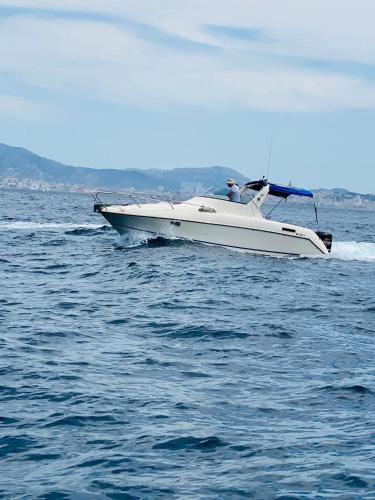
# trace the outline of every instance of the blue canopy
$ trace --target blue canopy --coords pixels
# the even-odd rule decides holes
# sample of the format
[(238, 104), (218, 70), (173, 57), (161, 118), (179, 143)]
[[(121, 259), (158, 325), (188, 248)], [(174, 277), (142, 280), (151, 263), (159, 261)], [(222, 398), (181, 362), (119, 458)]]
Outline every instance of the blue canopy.
[(299, 188), (288, 186), (283, 186), (270, 183), (264, 179), (260, 179), (262, 180), (249, 182), (245, 186), (256, 191), (260, 191), (264, 186), (268, 185), (270, 189), (269, 194), (274, 196), (286, 198), (291, 195), (310, 197), (313, 197), (313, 193), (311, 191)]

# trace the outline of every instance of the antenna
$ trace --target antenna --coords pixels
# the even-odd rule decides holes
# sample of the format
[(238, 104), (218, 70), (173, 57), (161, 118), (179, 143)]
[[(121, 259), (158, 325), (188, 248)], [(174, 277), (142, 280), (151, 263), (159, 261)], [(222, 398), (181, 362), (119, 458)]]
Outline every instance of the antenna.
[(267, 171), (266, 178), (268, 181), (270, 166), (272, 153), (273, 143), (274, 134), (272, 131), (271, 138), (269, 152), (268, 158)]

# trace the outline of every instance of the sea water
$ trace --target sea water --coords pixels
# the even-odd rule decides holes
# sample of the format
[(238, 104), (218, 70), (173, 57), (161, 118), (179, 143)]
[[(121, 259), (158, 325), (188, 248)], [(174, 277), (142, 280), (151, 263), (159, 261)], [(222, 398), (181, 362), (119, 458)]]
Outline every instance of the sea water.
[[(88, 195), (2, 190), (1, 194), (0, 243), (0, 497), (49, 499), (216, 498), (302, 499), (307, 498), (375, 498), (375, 421), (374, 342), (375, 212), (334, 209), (321, 209), (321, 229), (334, 233), (333, 255), (323, 258), (277, 258), (261, 256), (179, 240), (147, 239), (146, 234), (121, 238), (93, 209)], [(278, 217), (313, 227), (315, 217), (310, 206), (284, 206)]]

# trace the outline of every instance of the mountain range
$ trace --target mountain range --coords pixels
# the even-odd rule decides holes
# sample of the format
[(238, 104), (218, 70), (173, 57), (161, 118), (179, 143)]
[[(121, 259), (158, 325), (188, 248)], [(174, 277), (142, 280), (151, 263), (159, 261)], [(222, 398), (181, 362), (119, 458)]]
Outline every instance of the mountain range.
[(55, 184), (61, 183), (71, 185), (82, 186), (90, 188), (104, 188), (119, 189), (130, 188), (148, 190), (161, 190), (177, 192), (185, 191), (190, 192), (201, 189), (206, 189), (217, 184), (223, 184), (226, 178), (231, 177), (239, 183), (245, 183), (248, 179), (238, 172), (229, 168), (218, 166), (194, 168), (178, 168), (170, 170), (152, 169), (145, 170), (137, 169), (102, 169), (70, 166), (37, 155), (23, 148), (10, 146), (0, 143), (0, 177), (7, 178), (13, 177)]
[[(57, 162), (40, 156), (24, 148), (11, 146), (0, 143), (0, 180), (18, 179), (26, 180), (30, 183), (60, 186), (71, 186), (95, 189), (100, 188), (118, 190), (132, 188), (137, 190), (154, 191), (184, 192), (186, 193), (201, 192), (213, 186), (220, 186), (225, 189), (225, 179), (232, 176), (240, 185), (249, 180), (236, 170), (222, 166), (177, 168), (171, 170), (153, 169), (117, 169), (77, 167)], [(317, 202), (322, 206), (353, 207), (375, 209), (375, 195), (354, 193), (340, 188), (330, 189), (322, 188), (314, 191)], [(4, 184), (0, 185), (9, 186), (9, 182)]]

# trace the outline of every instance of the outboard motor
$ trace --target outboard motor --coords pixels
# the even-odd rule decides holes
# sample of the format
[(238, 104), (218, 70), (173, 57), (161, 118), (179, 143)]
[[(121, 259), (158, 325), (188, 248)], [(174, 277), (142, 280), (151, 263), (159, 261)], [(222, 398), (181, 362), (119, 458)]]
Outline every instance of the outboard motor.
[(316, 233), (317, 235), (321, 240), (329, 252), (331, 252), (332, 244), (332, 235), (333, 234), (320, 231), (317, 231)]

